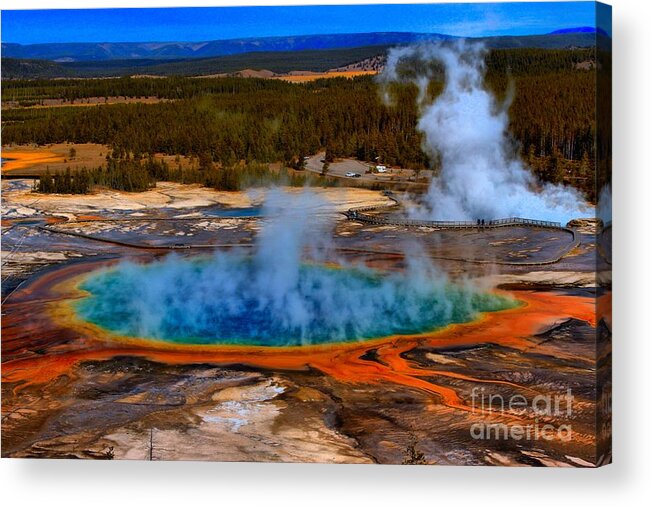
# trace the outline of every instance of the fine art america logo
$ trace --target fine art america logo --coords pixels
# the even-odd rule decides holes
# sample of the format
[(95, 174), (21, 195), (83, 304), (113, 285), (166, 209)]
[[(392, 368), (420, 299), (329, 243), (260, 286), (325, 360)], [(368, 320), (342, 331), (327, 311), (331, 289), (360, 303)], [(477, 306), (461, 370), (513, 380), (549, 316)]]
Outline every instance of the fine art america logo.
[[(574, 398), (569, 387), (564, 394), (548, 395), (537, 395), (530, 401), (522, 395), (518, 394), (506, 397), (499, 394), (486, 393), (484, 388), (474, 387), (471, 394), (472, 412), (485, 415), (485, 420), (471, 424), (470, 431), (472, 438), (478, 440), (553, 440), (570, 441), (572, 437), (572, 429), (571, 424), (558, 422), (572, 419), (572, 405)], [(496, 417), (503, 421), (495, 422)]]

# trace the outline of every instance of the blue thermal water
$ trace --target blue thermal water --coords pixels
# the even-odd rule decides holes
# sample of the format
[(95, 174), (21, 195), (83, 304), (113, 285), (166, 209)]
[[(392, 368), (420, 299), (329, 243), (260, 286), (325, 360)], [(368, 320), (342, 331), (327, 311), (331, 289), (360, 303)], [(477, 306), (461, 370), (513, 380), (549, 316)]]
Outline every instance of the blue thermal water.
[(81, 318), (117, 334), (184, 344), (231, 344), (273, 346), (288, 346), (347, 342), (398, 334), (415, 334), (474, 319), (481, 312), (502, 310), (514, 306), (513, 300), (439, 280), (410, 276), (404, 273), (384, 273), (367, 269), (326, 267), (322, 265), (300, 264), (294, 273), (279, 278), (259, 267), (254, 260), (223, 254), (209, 259), (185, 259), (174, 256), (147, 265), (128, 263), (91, 275), (80, 287), (90, 294), (76, 303), (76, 311)]
[(236, 208), (214, 207), (205, 212), (207, 215), (226, 218), (253, 218), (263, 216), (263, 212), (261, 207)]

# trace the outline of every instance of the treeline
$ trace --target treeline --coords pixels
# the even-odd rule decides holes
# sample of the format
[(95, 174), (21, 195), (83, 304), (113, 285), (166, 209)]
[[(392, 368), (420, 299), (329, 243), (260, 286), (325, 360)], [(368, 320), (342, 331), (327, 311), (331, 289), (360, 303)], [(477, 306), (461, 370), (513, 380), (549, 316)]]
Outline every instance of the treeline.
[(163, 78), (126, 77), (101, 79), (54, 79), (8, 80), (2, 82), (3, 94), (3, 101), (10, 101), (36, 103), (43, 99), (61, 99), (72, 102), (79, 99), (95, 97), (124, 97), (137, 98), (153, 96), (172, 100), (192, 98), (208, 95), (230, 93), (245, 93), (263, 89), (278, 89), (287, 84), (277, 80), (265, 79), (244, 79), (236, 77), (206, 78), (192, 78), (176, 76)]
[(169, 175), (167, 164), (156, 161), (152, 159), (145, 162), (129, 159), (117, 159), (107, 156), (107, 165), (92, 169), (80, 168), (73, 173), (69, 167), (63, 172), (57, 172), (53, 174), (48, 170), (35, 182), (34, 190), (43, 193), (76, 194), (85, 194), (91, 192), (96, 186), (100, 186), (118, 190), (133, 192), (144, 191), (155, 187), (158, 175)]
[(37, 192), (44, 193), (77, 194), (85, 194), (90, 192), (92, 177), (90, 172), (85, 168), (75, 171), (74, 176), (68, 167), (65, 172), (52, 174), (48, 168), (44, 175), (40, 176), (38, 180), (35, 180), (33, 190)]
[[(206, 157), (225, 166), (233, 165), (241, 160), (270, 163), (279, 161), (288, 164), (295, 159), (316, 152), (323, 147), (336, 156), (356, 156), (369, 161), (379, 156), (391, 165), (426, 167), (427, 160), (420, 147), (420, 136), (415, 130), (417, 118), (414, 89), (405, 88), (399, 101), (401, 107), (388, 107), (382, 103), (373, 79), (350, 80), (339, 78), (323, 80), (303, 86), (277, 81), (254, 79), (226, 80), (223, 91), (190, 99), (154, 104), (120, 104), (104, 107), (7, 110), (3, 115), (5, 122), (2, 142), (44, 144), (68, 141), (78, 143), (92, 142), (111, 146), (114, 151), (129, 153), (137, 158), (154, 153), (176, 154)], [(247, 83), (238, 89), (226, 84), (234, 81)]]
[[(97, 79), (28, 79), (3, 81), (3, 101), (11, 101), (35, 103), (42, 99), (59, 98), (70, 101), (93, 97), (116, 97), (121, 96), (137, 98), (154, 96), (169, 99), (184, 99), (207, 95), (226, 93), (240, 93), (261, 89), (280, 89), (284, 84), (274, 80), (245, 80), (237, 78), (195, 78), (176, 76), (162, 78), (150, 78), (128, 77)], [(537, 75), (549, 73), (569, 72), (596, 60), (596, 48), (586, 48), (567, 50), (523, 49), (494, 50), (490, 51), (486, 61), (489, 77), (493, 74), (498, 75)], [(349, 54), (345, 63), (355, 62), (355, 56), (361, 57), (364, 53), (357, 55)], [(54, 65), (53, 62), (33, 61), (32, 65)], [(386, 50), (375, 47), (372, 55)], [(106, 65), (116, 64), (109, 61), (102, 64)], [(310, 70), (306, 67), (299, 66), (301, 70)], [(239, 67), (234, 70), (241, 70), (248, 67)]]
[(107, 164), (93, 169), (81, 168), (73, 173), (69, 167), (63, 172), (50, 173), (49, 168), (34, 184), (34, 191), (42, 193), (75, 194), (87, 194), (100, 187), (129, 192), (141, 192), (155, 187), (158, 181), (168, 181), (189, 184), (198, 184), (218, 190), (233, 191), (259, 186), (278, 185), (298, 186), (302, 187), (311, 185), (332, 186), (336, 184), (336, 180), (320, 178), (309, 173), (298, 173), (290, 168), (282, 168), (273, 172), (267, 164), (256, 163), (242, 164), (224, 167), (220, 167), (205, 158), (199, 161), (199, 166), (195, 168), (171, 167), (165, 160), (159, 161), (150, 156), (141, 160), (128, 156), (121, 158), (119, 153), (107, 155)]
[[(3, 110), (3, 143), (30, 143), (89, 142), (108, 145), (121, 158), (142, 159), (157, 153), (192, 156), (223, 167), (239, 167), (240, 161), (246, 164), (280, 162), (287, 166), (325, 148), (329, 158), (351, 157), (419, 170), (433, 165), (421, 148), (422, 136), (417, 130), (418, 113), (415, 88), (407, 85), (394, 86), (394, 105), (389, 107), (382, 101), (376, 82), (370, 75), (351, 79), (324, 79), (299, 85), (275, 80), (230, 78), (208, 79), (132, 79), (77, 81), (45, 81), (32, 83), (31, 93), (44, 95), (58, 93), (63, 96), (75, 89), (81, 95), (159, 96), (178, 100), (153, 104), (119, 104), (102, 107), (73, 107)], [(582, 62), (592, 62), (593, 50), (557, 51), (523, 50), (507, 52), (493, 51), (494, 67), (511, 66), (512, 74), (488, 70), (487, 83), (500, 97), (504, 97), (512, 79), (516, 91), (510, 111), (511, 131), (523, 156), (544, 181), (568, 181), (593, 198), (596, 87), (594, 71), (575, 68)], [(513, 61), (528, 62), (537, 71), (529, 74)], [(434, 83), (432, 90), (435, 95), (441, 88), (441, 83)]]
[[(596, 132), (595, 104), (596, 98), (595, 72), (582, 71), (573, 74), (555, 73), (540, 75), (514, 77), (515, 95), (509, 112), (510, 130), (519, 143), (523, 155), (527, 155), (532, 149), (536, 157), (547, 157), (557, 151), (566, 159), (572, 161), (582, 160), (586, 154), (592, 159)], [(495, 76), (490, 81), (496, 89), (505, 90), (508, 85), (508, 78)]]
[(595, 47), (569, 50), (563, 49), (551, 49), (545, 50), (526, 48), (503, 50), (491, 50), (486, 57), (486, 64), (489, 80), (493, 74), (500, 75), (538, 75), (550, 73), (569, 72), (583, 68), (589, 68), (589, 64), (596, 64), (597, 51)]

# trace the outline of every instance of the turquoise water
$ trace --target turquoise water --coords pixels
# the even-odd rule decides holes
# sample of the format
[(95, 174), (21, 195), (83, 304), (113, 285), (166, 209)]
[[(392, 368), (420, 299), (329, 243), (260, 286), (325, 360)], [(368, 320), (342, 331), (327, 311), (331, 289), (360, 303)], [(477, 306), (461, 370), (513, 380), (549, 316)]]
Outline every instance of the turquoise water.
[(302, 264), (292, 273), (267, 272), (254, 261), (223, 254), (210, 259), (192, 260), (175, 257), (145, 265), (123, 263), (116, 268), (92, 274), (80, 287), (91, 294), (76, 303), (76, 310), (81, 318), (117, 334), (184, 344), (230, 344), (272, 346), (289, 346), (346, 342), (369, 339), (395, 334), (415, 334), (474, 319), (482, 312), (502, 310), (514, 306), (514, 302), (507, 298), (462, 287), (439, 280), (394, 273), (388, 274), (366, 269), (338, 269), (315, 265)]
[(228, 218), (237, 218), (260, 217), (263, 215), (261, 207), (235, 208), (227, 208), (217, 207), (206, 211), (206, 214), (212, 216)]

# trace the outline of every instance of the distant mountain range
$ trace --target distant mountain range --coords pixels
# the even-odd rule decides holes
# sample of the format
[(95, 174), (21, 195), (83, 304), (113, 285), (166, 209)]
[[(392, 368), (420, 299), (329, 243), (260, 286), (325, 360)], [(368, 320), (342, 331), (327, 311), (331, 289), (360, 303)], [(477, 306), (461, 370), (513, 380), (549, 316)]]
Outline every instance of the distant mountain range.
[(105, 43), (59, 43), (24, 45), (8, 43), (2, 43), (2, 57), (49, 60), (58, 62), (138, 59), (159, 59), (204, 58), (254, 52), (319, 50), (382, 45), (401, 45), (426, 40), (442, 40), (450, 37), (438, 34), (404, 33), (399, 32), (393, 33), (376, 33), (309, 35), (299, 36), (252, 38), (198, 42), (141, 42)]
[(578, 33), (597, 33), (604, 36), (609, 37), (608, 33), (604, 30), (600, 28), (585, 26), (587, 27), (580, 27), (561, 29), (551, 32), (551, 34), (557, 34)]
[[(23, 45), (14, 43), (2, 43), (2, 58), (46, 60), (63, 63), (68, 62), (122, 60), (160, 60), (219, 57), (254, 52), (277, 52), (336, 49), (375, 46), (390, 46), (407, 44), (424, 41), (448, 40), (456, 37), (442, 34), (403, 32), (377, 32), (373, 33), (309, 35), (277, 37), (248, 38), (199, 42), (160, 42), (54, 43)], [(480, 38), (493, 48), (510, 48), (521, 47), (544, 48), (587, 47), (595, 45), (595, 29), (587, 26), (577, 28), (560, 30), (547, 35), (507, 36)]]

